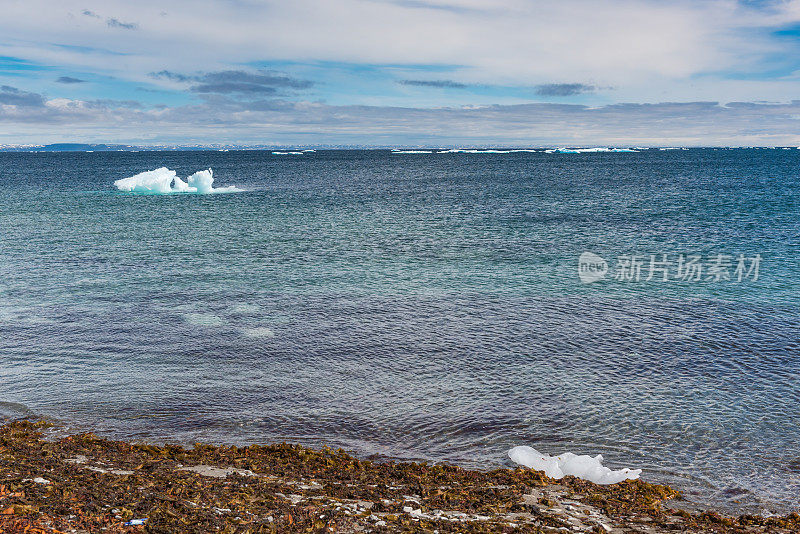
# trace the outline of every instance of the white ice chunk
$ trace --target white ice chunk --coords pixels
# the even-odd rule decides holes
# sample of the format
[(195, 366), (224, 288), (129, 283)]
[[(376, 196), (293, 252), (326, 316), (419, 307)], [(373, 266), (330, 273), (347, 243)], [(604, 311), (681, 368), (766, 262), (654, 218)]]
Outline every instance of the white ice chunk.
[(120, 191), (161, 193), (164, 194), (173, 192), (172, 187), (172, 183), (176, 176), (176, 172), (168, 169), (164, 166), (155, 170), (145, 172), (126, 178), (115, 181), (114, 184)]
[(198, 192), (198, 188), (189, 186), (186, 182), (183, 182), (177, 175), (174, 179), (174, 184), (171, 192)]
[(198, 193), (203, 194), (236, 192), (242, 191), (234, 186), (213, 188), (213, 171), (209, 169), (197, 172), (187, 178), (186, 182), (177, 177), (175, 171), (163, 167), (158, 169), (141, 173), (133, 176), (115, 181), (114, 185), (121, 191), (132, 192), (165, 194), (174, 193)]
[(547, 153), (565, 153), (569, 154), (588, 153), (624, 152), (638, 152), (638, 150), (625, 148), (592, 147), (594, 148), (559, 148), (544, 151)]
[(23, 482), (31, 481), (32, 482), (39, 484), (47, 485), (51, 483), (50, 481), (41, 477), (35, 477), (37, 478), (29, 479), (23, 479)]
[(599, 484), (612, 484), (628, 480), (638, 479), (642, 469), (633, 469), (625, 468), (614, 471), (602, 465), (603, 455), (593, 457), (586, 455), (576, 455), (569, 452), (556, 456), (552, 456), (542, 453), (528, 446), (518, 446), (509, 450), (508, 454), (512, 461), (523, 466), (542, 471), (549, 477), (559, 480), (565, 476), (570, 475)]
[(188, 187), (195, 187), (198, 193), (205, 194), (210, 193), (214, 190), (212, 186), (213, 180), (213, 172), (210, 168), (206, 170), (197, 172), (187, 178)]

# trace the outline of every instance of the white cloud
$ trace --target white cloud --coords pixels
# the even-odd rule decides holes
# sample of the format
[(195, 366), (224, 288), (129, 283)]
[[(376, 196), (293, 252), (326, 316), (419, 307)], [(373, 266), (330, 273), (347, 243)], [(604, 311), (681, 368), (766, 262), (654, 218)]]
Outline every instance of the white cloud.
[[(427, 2), (360, 0), (307, 0), (250, 2), (225, 0), (175, 0), (165, 8), (162, 1), (142, 0), (138, 2), (66, 0), (55, 5), (47, 0), (13, 0), (0, 21), (0, 53), (100, 70), (124, 78), (145, 80), (147, 72), (166, 70), (221, 70), (235, 64), (264, 60), (327, 61), (386, 64), (463, 65), (456, 73), (459, 82), (503, 84), (579, 83), (634, 87), (655, 97), (657, 88), (648, 86), (652, 80), (682, 80), (704, 72), (748, 68), (766, 54), (781, 52), (779, 45), (748, 30), (800, 21), (798, 1), (781, 3), (771, 10), (751, 10), (729, 1), (695, 2), (660, 2), (641, 0), (544, 2), (500, 0), (488, 3), (471, 0)], [(87, 47), (120, 53), (67, 51), (52, 44)], [(106, 19), (125, 20), (137, 28), (131, 31), (108, 26)], [(83, 16), (85, 10), (98, 17)]]
[[(259, 142), (263, 138), (363, 143), (439, 141), (443, 142), (570, 143), (797, 144), (797, 103), (785, 104), (800, 95), (799, 61), (791, 68), (798, 43), (770, 36), (770, 31), (800, 22), (800, 0), (778, 1), (753, 7), (728, 0), (660, 2), (653, 0), (578, 0), (559, 2), (516, 0), (340, 0), (334, 3), (321, 0), (188, 0), (124, 2), (120, 0), (6, 0), (0, 20), (0, 54), (58, 68), (93, 82), (65, 88), (64, 84), (36, 87), (37, 78), (0, 76), (0, 85), (14, 86), (19, 93), (7, 93), (0, 112), (0, 123), (22, 125), (5, 131), (34, 140), (128, 140), (143, 139)], [(306, 81), (307, 91), (252, 84), (250, 63), (279, 61), (385, 66), (386, 85), (397, 92), (387, 97), (376, 84), (371, 93), (359, 90), (357, 68), (335, 98), (350, 105), (258, 100), (268, 94), (282, 98), (317, 98), (326, 93), (326, 81), (295, 72), (284, 79)], [(440, 107), (422, 110), (419, 86), (397, 86), (390, 77), (400, 80), (438, 80), (444, 89), (464, 86), (593, 87), (598, 90), (579, 92), (597, 107), (548, 105), (492, 105), (492, 96), (427, 88), (425, 105)], [(195, 91), (179, 97), (196, 104), (148, 109), (108, 101), (101, 79), (128, 86), (128, 95), (138, 84), (157, 84), (175, 94), (193, 87)], [(718, 102), (767, 100), (784, 104), (751, 108), (692, 103), (699, 100)], [(228, 72), (251, 74), (214, 85), (200, 83), (205, 75)], [(190, 75), (193, 85), (168, 77), (152, 78), (151, 73), (164, 71)], [(101, 99), (59, 98), (70, 91), (94, 91)], [(777, 61), (785, 72), (771, 77), (752, 75), (760, 69), (773, 68)], [(525, 94), (509, 94), (494, 101), (508, 104), (526, 100)], [(655, 103), (675, 101), (685, 104), (609, 105), (614, 102)], [(248, 93), (250, 102), (239, 102), (222, 96)], [(46, 102), (36, 107), (21, 105), (21, 100), (37, 101)], [(47, 125), (70, 124), (60, 133)], [(558, 90), (538, 96), (558, 98)], [(474, 110), (456, 106), (473, 103)], [(409, 103), (404, 109), (388, 105)]]
[[(259, 144), (266, 138), (289, 144), (485, 144), (526, 145), (551, 144), (582, 145), (610, 144), (614, 145), (653, 144), (714, 145), (800, 145), (800, 101), (787, 104), (732, 103), (724, 107), (712, 102), (660, 104), (625, 104), (596, 107), (556, 104), (538, 104), (425, 109), (366, 106), (331, 106), (319, 103), (275, 101), (236, 101), (220, 96), (201, 104), (159, 109), (139, 109), (126, 103), (94, 102), (54, 99), (42, 105), (0, 106), (0, 123), (17, 123), (13, 134), (0, 135), (0, 142), (57, 142), (61, 141), (110, 142), (218, 143), (223, 142)], [(53, 124), (69, 125), (68, 129), (53, 128)]]

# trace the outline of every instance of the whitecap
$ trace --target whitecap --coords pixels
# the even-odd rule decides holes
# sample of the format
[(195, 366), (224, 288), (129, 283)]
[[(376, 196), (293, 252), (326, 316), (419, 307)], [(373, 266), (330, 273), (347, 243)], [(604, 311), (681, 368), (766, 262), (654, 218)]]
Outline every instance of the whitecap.
[(275, 335), (274, 331), (269, 328), (265, 327), (257, 327), (255, 328), (248, 328), (242, 329), (243, 333), (248, 337), (255, 338), (273, 338)]
[(207, 313), (186, 313), (182, 314), (184, 319), (188, 324), (196, 326), (210, 326), (214, 327), (218, 326), (222, 326), (226, 323), (223, 319), (216, 315)]
[(259, 305), (243, 303), (243, 304), (232, 305), (228, 309), (230, 313), (239, 314), (252, 314), (257, 313), (261, 311), (261, 307)]
[(34, 412), (24, 405), (19, 403), (4, 401), (0, 401), (0, 421), (24, 418), (31, 418), (35, 416)]

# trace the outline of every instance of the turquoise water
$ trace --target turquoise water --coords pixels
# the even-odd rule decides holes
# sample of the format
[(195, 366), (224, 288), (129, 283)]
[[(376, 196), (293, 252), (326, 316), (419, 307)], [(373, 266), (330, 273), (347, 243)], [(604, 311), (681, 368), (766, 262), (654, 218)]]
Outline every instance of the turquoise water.
[[(800, 460), (800, 150), (693, 150), (630, 153), (392, 154), (388, 151), (327, 151), (284, 157), (266, 152), (0, 153), (0, 414), (8, 418), (35, 412), (71, 427), (129, 439), (241, 443), (285, 441), (340, 446), (364, 456), (445, 461), (479, 467), (508, 465), (507, 449), (526, 444), (546, 452), (603, 453), (608, 466), (643, 468), (643, 479), (672, 483), (698, 504), (734, 511), (783, 511), (799, 508)], [(213, 195), (148, 195), (117, 192), (112, 181), (165, 165), (183, 177), (211, 166), (218, 186), (235, 185), (244, 192)], [(646, 280), (651, 253), (673, 260), (698, 254), (706, 264), (719, 254), (730, 256), (729, 280)], [(605, 279), (584, 285), (578, 277), (578, 257), (585, 251), (600, 255), (611, 267)], [(636, 255), (644, 261), (640, 280), (615, 280), (619, 256)], [(750, 265), (759, 254), (759, 275), (736, 280), (735, 269), (740, 253)]]

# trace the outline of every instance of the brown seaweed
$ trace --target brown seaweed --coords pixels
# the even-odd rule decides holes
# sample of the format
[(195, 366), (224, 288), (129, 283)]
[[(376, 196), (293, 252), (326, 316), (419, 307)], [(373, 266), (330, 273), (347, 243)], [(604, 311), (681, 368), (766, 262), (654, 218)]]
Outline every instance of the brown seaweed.
[[(363, 461), (337, 449), (314, 450), (291, 444), (239, 447), (198, 444), (189, 449), (173, 445), (161, 446), (112, 441), (88, 433), (47, 441), (41, 433), (47, 423), (19, 421), (0, 426), (0, 533), (106, 532), (194, 533), (339, 532), (539, 532), (733, 532), (800, 532), (800, 515), (766, 519), (758, 516), (724, 517), (713, 512), (694, 513), (666, 508), (663, 502), (680, 497), (674, 489), (638, 480), (603, 487), (570, 476), (556, 482), (542, 473), (522, 468), (485, 471), (467, 470), (452, 465)], [(129, 525), (130, 520), (145, 520), (143, 525)]]

